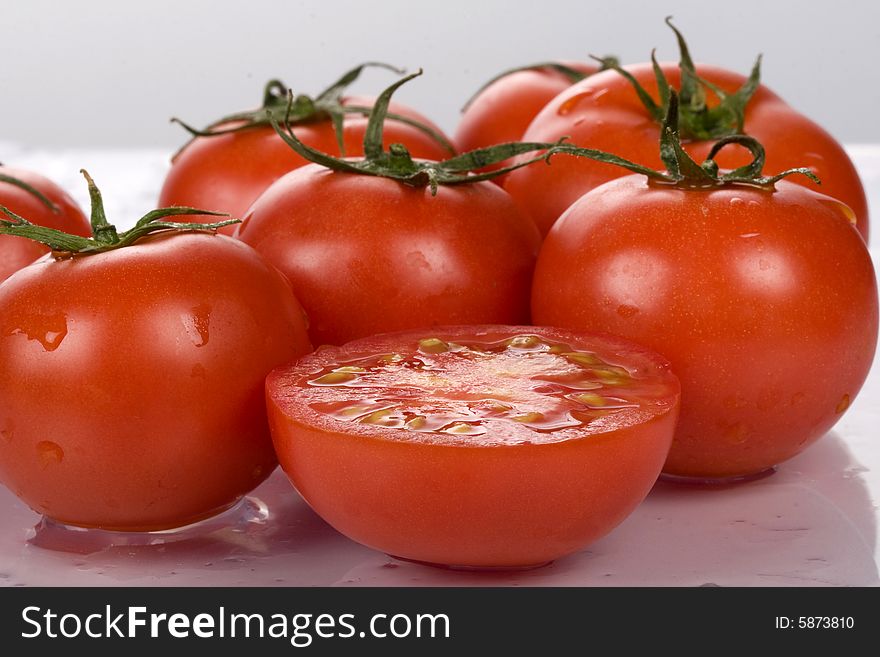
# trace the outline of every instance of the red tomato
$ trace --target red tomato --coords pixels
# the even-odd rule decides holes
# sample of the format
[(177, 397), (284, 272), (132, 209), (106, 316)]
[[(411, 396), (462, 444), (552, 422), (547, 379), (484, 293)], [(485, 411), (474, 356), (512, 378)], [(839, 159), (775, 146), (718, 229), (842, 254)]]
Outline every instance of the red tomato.
[(252, 246), (289, 278), (310, 319), (310, 337), (315, 344), (337, 344), (376, 333), (449, 323), (527, 323), (531, 277), (540, 239), (534, 224), (498, 186), (485, 182), (440, 187), (435, 197), (428, 188), (415, 188), (388, 178), (330, 171), (315, 163), (293, 171), (274, 183), (252, 206), (236, 236)]
[[(36, 224), (60, 230), (77, 235), (87, 236), (91, 234), (89, 221), (70, 196), (60, 187), (41, 175), (28, 171), (4, 166), (0, 166), (0, 174), (20, 180), (38, 191), (56, 207), (52, 209), (33, 194), (8, 182), (0, 181), (0, 204), (17, 214)], [(33, 262), (41, 256), (49, 252), (49, 248), (31, 240), (14, 236), (0, 235), (0, 283), (16, 271)], [(7, 218), (1, 213), (0, 218)]]
[[(516, 71), (496, 80), (484, 88), (471, 100), (463, 111), (454, 139), (457, 150), (465, 152), (502, 143), (520, 141), (532, 120), (548, 102), (576, 81), (550, 66)], [(587, 77), (600, 69), (596, 64), (576, 62), (561, 63)], [(486, 170), (497, 170), (509, 162), (499, 163), (486, 167)]]
[(48, 256), (16, 273), (0, 286), (0, 481), (38, 512), (67, 524), (118, 530), (156, 530), (187, 524), (224, 510), (266, 478), (276, 465), (265, 414), (263, 380), (270, 369), (310, 350), (302, 313), (285, 279), (246, 245), (225, 236), (199, 233), (146, 237), (132, 246), (104, 253), (56, 259)]
[(877, 287), (871, 259), (860, 236), (848, 220), (850, 210), (835, 200), (784, 180), (772, 191), (741, 185), (699, 191), (649, 183), (640, 175), (631, 175), (606, 184), (585, 195), (562, 216), (546, 238), (536, 268), (533, 291), (533, 318), (536, 323), (612, 333), (642, 343), (668, 357), (683, 386), (681, 417), (664, 471), (673, 475), (719, 479), (756, 474), (789, 459), (828, 431), (850, 404), (867, 375), (875, 349), (878, 327)]
[(461, 326), (375, 336), (335, 348), (323, 348), (296, 363), (274, 370), (266, 380), (270, 425), (279, 460), (294, 485), (316, 512), (349, 538), (399, 557), (436, 564), (476, 567), (532, 567), (576, 551), (613, 529), (644, 499), (658, 475), (670, 443), (678, 408), (679, 386), (667, 363), (654, 353), (621, 339), (541, 327)]
[[(552, 100), (538, 115), (523, 136), (524, 141), (552, 142), (567, 135), (572, 143), (609, 152), (652, 168), (662, 168), (657, 149), (660, 127), (643, 106), (629, 81), (617, 72), (610, 70), (592, 76), (572, 86)], [(868, 212), (865, 193), (853, 164), (839, 143), (822, 128), (795, 110), (762, 84), (751, 98), (745, 113), (744, 132), (760, 141), (767, 150), (765, 172), (774, 173), (790, 168), (808, 167), (821, 178), (823, 192), (846, 203), (855, 212), (860, 233), (868, 239)], [(545, 235), (559, 216), (583, 194), (603, 183), (628, 174), (621, 168), (584, 159), (555, 158), (550, 166), (526, 167), (508, 174), (503, 185), (533, 218)], [(746, 81), (743, 76), (717, 67), (697, 65), (697, 74), (730, 94)], [(654, 98), (658, 98), (657, 84), (650, 63), (625, 67)], [(716, 158), (722, 168), (734, 168), (748, 163), (751, 158), (745, 150), (738, 147), (727, 149)], [(684, 143), (685, 150), (701, 162), (713, 145), (711, 141)], [(677, 89), (681, 84), (678, 63), (662, 63), (661, 67), (672, 86)], [(805, 178), (791, 179), (806, 185), (814, 185)]]
[[(160, 193), (159, 207), (186, 206), (228, 213), (237, 218), (243, 217), (254, 200), (272, 183), (286, 173), (309, 162), (288, 147), (268, 124), (237, 132), (209, 137), (197, 137), (175, 156)], [(384, 125), (385, 144), (403, 143), (416, 158), (440, 160), (450, 155), (449, 151), (426, 133), (408, 124), (389, 118)], [(297, 137), (307, 145), (329, 154), (340, 155), (333, 125), (329, 119), (295, 126), (294, 131)], [(363, 155), (363, 140), (368, 118), (356, 115), (346, 115), (343, 132), (346, 155), (352, 156)], [(420, 121), (442, 134), (441, 130), (414, 110), (392, 102), (389, 111)], [(366, 103), (372, 104), (372, 99), (349, 98), (344, 104), (360, 105)], [(231, 235), (235, 230), (231, 225), (220, 230)], [(201, 221), (195, 215), (188, 221)]]

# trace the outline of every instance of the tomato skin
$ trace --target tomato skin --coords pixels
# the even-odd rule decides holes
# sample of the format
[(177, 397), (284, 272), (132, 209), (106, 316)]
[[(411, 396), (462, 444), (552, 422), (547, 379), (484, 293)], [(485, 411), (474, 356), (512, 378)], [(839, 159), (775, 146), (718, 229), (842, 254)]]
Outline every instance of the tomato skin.
[(56, 260), (48, 256), (10, 277), (0, 289), (0, 481), (36, 511), (66, 524), (122, 530), (156, 530), (188, 524), (224, 509), (265, 479), (277, 465), (267, 427), (262, 389), (265, 374), (274, 367), (310, 350), (302, 313), (285, 279), (248, 247), (223, 235), (197, 234), (152, 236), (115, 252)]
[(874, 356), (878, 327), (877, 285), (870, 255), (847, 217), (849, 210), (835, 200), (782, 180), (774, 193), (746, 187), (696, 191), (647, 184), (642, 176), (627, 176), (598, 187), (573, 205), (558, 221), (545, 240), (536, 269), (533, 291), (533, 318), (537, 323), (613, 333), (641, 343), (668, 357), (682, 384), (682, 415), (664, 472), (681, 476), (718, 479), (759, 473), (792, 457), (828, 431), (860, 389)]
[[(235, 218), (242, 218), (255, 199), (273, 182), (288, 172), (309, 163), (284, 143), (270, 126), (259, 126), (239, 132), (216, 136), (196, 138), (175, 156), (160, 193), (159, 207), (186, 206), (228, 213)], [(389, 119), (384, 127), (384, 144), (403, 143), (414, 157), (441, 160), (451, 156), (449, 152), (425, 133), (402, 122)], [(339, 150), (332, 122), (326, 120), (295, 126), (294, 133), (304, 144), (326, 153), (338, 156)], [(363, 139), (367, 124), (367, 117), (349, 115), (344, 120), (343, 138), (347, 156), (363, 155)], [(421, 121), (441, 133), (440, 129), (415, 111), (392, 102), (390, 111)], [(346, 104), (373, 104), (371, 99), (350, 98)], [(235, 226), (228, 226), (220, 231), (230, 235), (234, 233)], [(194, 216), (190, 221), (202, 220)]]
[[(25, 170), (0, 165), (0, 173), (17, 179), (28, 184), (39, 191), (57, 206), (58, 211), (54, 212), (32, 194), (12, 184), (0, 181), (0, 204), (33, 223), (86, 237), (91, 235), (89, 221), (75, 202), (61, 187), (39, 174)], [(13, 273), (49, 252), (49, 248), (31, 240), (14, 236), (0, 235), (0, 283)]]
[[(514, 72), (494, 82), (479, 93), (463, 112), (454, 137), (457, 150), (463, 152), (507, 142), (520, 141), (534, 117), (557, 95), (573, 84), (567, 76), (550, 68), (541, 68)], [(598, 65), (578, 62), (562, 62), (567, 66), (589, 76), (598, 71)], [(496, 170), (505, 165), (500, 162), (489, 166), (484, 170)]]
[[(668, 449), (677, 414), (679, 386), (664, 360), (653, 353), (617, 338), (592, 336), (545, 327), (467, 326), (375, 336), (339, 347), (322, 349), (292, 366), (278, 368), (267, 377), (267, 402), (274, 444), (284, 471), (311, 507), (340, 532), (359, 542), (395, 556), (429, 563), (484, 568), (535, 566), (572, 553), (611, 531), (645, 498), (656, 479)], [(353, 433), (309, 408), (309, 402), (288, 390), (298, 372), (320, 370), (320, 364), (349, 359), (358, 354), (408, 353), (419, 338), (429, 336), (462, 342), (478, 338), (487, 342), (524, 332), (579, 345), (598, 343), (665, 372), (657, 376), (666, 388), (667, 407), (637, 424), (558, 442), (490, 445), (393, 439), (391, 428)]]
[(334, 172), (314, 164), (293, 171), (272, 185), (252, 206), (236, 236), (253, 247), (287, 276), (309, 317), (313, 344), (338, 344), (377, 333), (450, 323), (527, 323), (531, 277), (540, 239), (534, 224), (499, 187), (486, 182), (439, 188), (436, 197), (426, 188), (414, 188), (387, 178)]
[[(572, 143), (613, 153), (640, 164), (663, 170), (658, 149), (660, 126), (647, 112), (629, 82), (615, 71), (603, 71), (571, 86), (545, 106), (523, 135), (523, 140), (553, 142), (566, 135)], [(744, 132), (756, 138), (766, 149), (765, 173), (774, 174), (790, 168), (809, 167), (822, 179), (822, 192), (844, 202), (855, 212), (860, 233), (868, 240), (868, 209), (864, 189), (853, 164), (839, 143), (821, 127), (791, 107), (762, 84), (747, 105)], [(536, 166), (524, 168), (505, 176), (504, 187), (529, 212), (544, 235), (558, 217), (583, 194), (603, 183), (629, 174), (624, 168), (585, 159), (555, 157), (549, 167)], [(743, 76), (714, 66), (697, 65), (698, 74), (731, 94), (746, 81)], [(751, 159), (743, 147), (726, 147), (716, 159), (721, 168), (734, 168), (748, 163)], [(634, 75), (654, 99), (659, 97), (650, 63), (623, 67)], [(701, 163), (713, 145), (708, 140), (683, 144), (686, 151)], [(676, 63), (662, 63), (661, 67), (672, 87), (679, 88), (681, 75)], [(791, 180), (809, 187), (814, 184), (804, 177)]]

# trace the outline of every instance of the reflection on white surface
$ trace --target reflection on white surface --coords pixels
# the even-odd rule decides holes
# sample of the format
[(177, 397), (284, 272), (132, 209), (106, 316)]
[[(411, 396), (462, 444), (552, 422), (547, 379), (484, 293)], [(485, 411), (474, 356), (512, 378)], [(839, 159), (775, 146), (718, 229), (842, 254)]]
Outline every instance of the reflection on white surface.
[(804, 454), (781, 467), (775, 475), (756, 482), (716, 490), (658, 483), (648, 499), (615, 531), (586, 550), (538, 570), (508, 573), (457, 572), (397, 561), (347, 540), (321, 521), (292, 490), (280, 471), (254, 493), (269, 508), (267, 521), (234, 523), (222, 529), (212, 528), (190, 538), (160, 544), (105, 546), (86, 554), (48, 550), (29, 542), (40, 519), (5, 490), (0, 493), (0, 582), (4, 585), (122, 585), (391, 586), (541, 586), (876, 585), (876, 509), (864, 480), (870, 471), (855, 459), (839, 436), (833, 432)]

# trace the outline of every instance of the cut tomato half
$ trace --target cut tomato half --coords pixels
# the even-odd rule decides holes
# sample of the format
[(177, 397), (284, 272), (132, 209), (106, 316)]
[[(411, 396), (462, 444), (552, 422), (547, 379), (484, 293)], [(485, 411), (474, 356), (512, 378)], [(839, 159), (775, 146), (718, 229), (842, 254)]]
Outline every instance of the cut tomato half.
[(536, 566), (578, 550), (613, 529), (644, 499), (660, 472), (670, 446), (679, 404), (679, 383), (663, 357), (622, 339), (543, 327), (461, 326), (392, 333), (354, 341), (340, 347), (326, 347), (270, 374), (267, 380), (267, 399), (273, 439), (281, 464), (295, 487), (318, 514), (347, 537), (395, 556), (433, 564), (482, 568)]

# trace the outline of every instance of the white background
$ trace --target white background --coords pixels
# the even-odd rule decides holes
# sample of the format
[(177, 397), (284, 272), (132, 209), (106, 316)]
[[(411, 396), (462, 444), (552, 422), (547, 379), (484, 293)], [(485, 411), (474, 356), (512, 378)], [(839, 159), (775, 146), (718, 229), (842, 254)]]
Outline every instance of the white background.
[[(378, 59), (413, 69), (424, 66), (426, 75), (398, 93), (452, 132), (460, 105), (486, 78), (507, 67), (555, 58), (585, 59), (588, 54), (617, 54), (627, 63), (646, 60), (655, 45), (662, 59), (677, 58), (675, 40), (661, 19), (671, 13), (689, 40), (695, 58), (747, 73), (759, 51), (764, 53), (764, 81), (787, 100), (847, 143), (880, 142), (878, 66), (880, 62), (880, 1), (852, 0), (832, 3), (785, 0), (738, 0), (722, 3), (703, 0), (624, 1), (566, 0), (522, 3), (509, 0), (424, 2), (397, 0), (372, 1), (250, 0), (246, 2), (163, 0), (133, 3), (103, 0), (0, 2), (0, 141), (45, 148), (153, 146), (171, 148), (184, 142), (184, 132), (167, 121), (173, 114), (198, 124), (259, 103), (263, 82), (277, 76), (300, 92), (316, 93), (346, 69), (359, 62)], [(373, 93), (392, 80), (389, 73), (368, 75), (358, 89)]]

